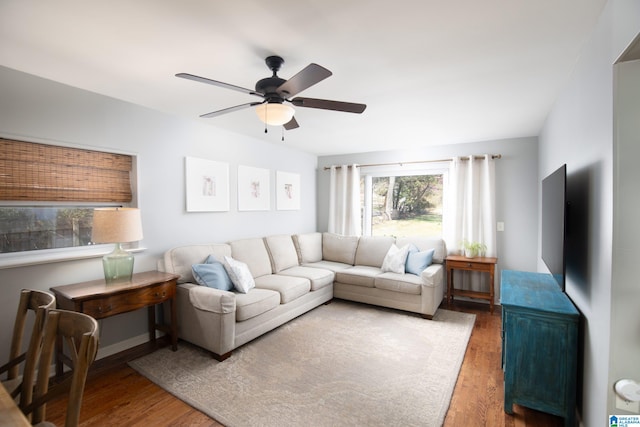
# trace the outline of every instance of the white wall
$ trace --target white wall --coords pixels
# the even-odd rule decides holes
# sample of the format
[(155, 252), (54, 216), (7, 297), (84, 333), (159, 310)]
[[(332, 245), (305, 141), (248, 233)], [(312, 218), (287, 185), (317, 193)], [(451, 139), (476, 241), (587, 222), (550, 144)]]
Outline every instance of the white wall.
[[(577, 274), (569, 271), (567, 277), (567, 292), (584, 316), (583, 390), (580, 404), (582, 419), (585, 426), (601, 426), (608, 422), (607, 415), (617, 413), (613, 392), (613, 381), (609, 371), (624, 359), (633, 359), (637, 365), (639, 353), (619, 355), (614, 340), (610, 338), (610, 331), (625, 327), (617, 317), (612, 317), (612, 301), (624, 298), (611, 278), (618, 276), (617, 270), (612, 269), (613, 233), (615, 219), (613, 194), (620, 190), (614, 179), (617, 169), (614, 159), (613, 64), (640, 30), (640, 2), (633, 0), (611, 0), (607, 4), (590, 38), (585, 41), (582, 55), (565, 89), (556, 102), (540, 136), (539, 178), (545, 176), (563, 163), (567, 163), (568, 185), (581, 184), (585, 221), (582, 238), (586, 244)], [(636, 326), (634, 339), (639, 340), (638, 327), (640, 312), (636, 309), (625, 316), (626, 321)], [(640, 230), (637, 221), (623, 231), (637, 240)], [(637, 184), (638, 170), (629, 175)], [(637, 302), (640, 292), (638, 287), (633, 300)], [(546, 270), (539, 259), (538, 266), (541, 272)]]
[(328, 222), (329, 180), (330, 176), (328, 171), (324, 171), (325, 166), (348, 164), (371, 164), (425, 160), (437, 160), (460, 156), (491, 154), (501, 154), (502, 158), (495, 163), (496, 199), (496, 219), (505, 223), (505, 232), (497, 232), (497, 252), (498, 260), (495, 289), (496, 302), (499, 302), (499, 272), (504, 269), (528, 271), (536, 271), (538, 225), (537, 220), (537, 188), (538, 182), (537, 166), (538, 147), (536, 137), (505, 140), (477, 142), (473, 143), (427, 147), (421, 150), (380, 152), (334, 156), (323, 156), (318, 158), (318, 230), (326, 231)]
[[(157, 260), (165, 250), (178, 245), (209, 242), (222, 242), (233, 239), (277, 234), (314, 231), (316, 226), (316, 156), (287, 148), (285, 143), (271, 143), (258, 138), (252, 139), (222, 130), (195, 120), (182, 119), (99, 95), (0, 67), (0, 137), (102, 149), (135, 154), (138, 160), (138, 199), (142, 214), (144, 237), (142, 244), (147, 250), (136, 255), (135, 272), (155, 269)], [(0, 269), (0, 349), (8, 349), (20, 288), (48, 289), (54, 286), (102, 278), (101, 260), (96, 258), (81, 261), (63, 262), (26, 267)], [(184, 157), (189, 156), (225, 162), (230, 165), (230, 212), (186, 213), (185, 208)], [(271, 211), (237, 212), (236, 189), (237, 165), (254, 166), (271, 170)], [(142, 310), (102, 320), (101, 348), (126, 341), (145, 334), (146, 328), (146, 313)], [(275, 170), (301, 174), (302, 195), (300, 211), (277, 211), (275, 203)]]

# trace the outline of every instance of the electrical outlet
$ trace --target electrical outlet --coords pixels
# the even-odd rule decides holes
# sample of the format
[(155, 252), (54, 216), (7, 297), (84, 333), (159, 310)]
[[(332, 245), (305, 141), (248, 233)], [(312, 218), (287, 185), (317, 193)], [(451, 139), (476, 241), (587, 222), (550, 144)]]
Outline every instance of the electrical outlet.
[(497, 222), (497, 231), (504, 231), (504, 222)]
[(634, 413), (640, 413), (640, 401), (628, 401), (616, 395), (616, 408), (619, 409)]

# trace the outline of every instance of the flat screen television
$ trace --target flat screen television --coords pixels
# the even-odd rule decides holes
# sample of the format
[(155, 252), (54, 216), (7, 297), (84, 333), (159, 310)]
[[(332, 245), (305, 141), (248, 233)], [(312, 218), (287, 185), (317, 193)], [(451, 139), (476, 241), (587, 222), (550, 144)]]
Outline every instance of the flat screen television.
[(566, 175), (566, 163), (542, 180), (541, 236), (541, 255), (543, 261), (563, 292), (565, 291), (566, 247), (567, 224)]

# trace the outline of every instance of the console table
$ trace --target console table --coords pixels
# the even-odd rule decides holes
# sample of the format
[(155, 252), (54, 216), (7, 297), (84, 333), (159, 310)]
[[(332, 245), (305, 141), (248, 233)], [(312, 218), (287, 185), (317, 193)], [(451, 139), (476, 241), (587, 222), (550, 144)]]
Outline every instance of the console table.
[[(455, 295), (488, 300), (490, 305), (490, 313), (494, 312), (494, 284), (495, 266), (497, 262), (497, 258), (493, 257), (483, 257), (469, 258), (462, 256), (450, 255), (445, 258), (447, 277), (447, 304), (451, 304)], [(458, 289), (455, 289), (453, 281), (453, 269), (471, 271), (484, 272), (489, 274), (489, 292), (482, 292)]]
[(513, 413), (512, 407), (514, 403), (544, 412), (564, 417), (566, 426), (574, 426), (576, 422), (575, 414), (579, 313), (566, 294), (562, 291), (550, 274), (503, 270), (501, 278), (502, 334), (502, 359), (504, 374), (504, 410), (509, 414)]
[[(100, 319), (146, 307), (148, 308), (148, 324), (150, 341), (156, 342), (156, 330), (162, 331), (170, 335), (173, 352), (177, 350), (177, 316), (175, 300), (178, 275), (156, 271), (133, 274), (130, 281), (117, 283), (106, 283), (104, 279), (54, 287), (50, 288), (56, 297), (58, 308), (80, 312), (90, 315), (96, 319)], [(155, 305), (168, 302), (170, 306), (171, 319), (169, 326), (156, 323)], [(67, 361), (59, 346), (57, 350), (58, 355), (56, 370), (58, 376), (62, 375), (63, 368), (62, 363)]]

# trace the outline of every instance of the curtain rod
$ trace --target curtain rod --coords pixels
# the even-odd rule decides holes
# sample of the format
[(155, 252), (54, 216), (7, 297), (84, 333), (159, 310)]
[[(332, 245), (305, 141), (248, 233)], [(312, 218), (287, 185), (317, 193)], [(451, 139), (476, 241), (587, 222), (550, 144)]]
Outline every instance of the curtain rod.
[[(356, 165), (356, 167), (365, 167), (388, 166), (397, 165), (401, 166), (409, 164), (431, 163), (436, 162), (446, 162), (453, 161), (453, 158), (446, 158), (448, 159), (430, 160), (413, 161), (403, 162), (384, 163), (370, 164), (364, 164)], [(492, 159), (501, 159), (501, 154), (495, 154), (491, 155)], [(472, 156), (476, 160), (480, 160), (484, 158), (484, 156)], [(461, 157), (460, 160), (468, 160), (472, 157), (470, 156), (466, 157)], [(324, 166), (324, 170), (330, 170), (331, 167)], [(339, 169), (343, 166), (335, 165), (336, 169)], [(351, 165), (348, 166), (351, 167)]]

